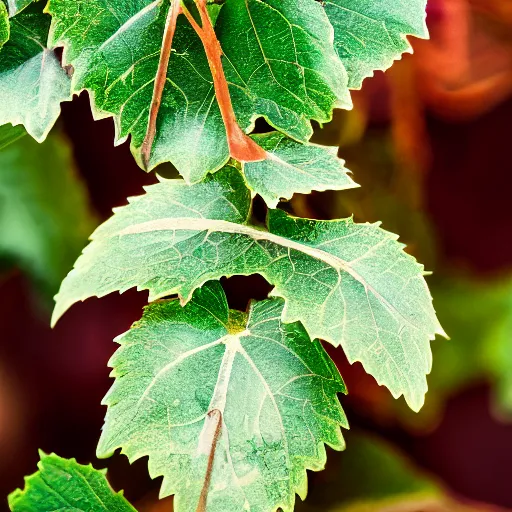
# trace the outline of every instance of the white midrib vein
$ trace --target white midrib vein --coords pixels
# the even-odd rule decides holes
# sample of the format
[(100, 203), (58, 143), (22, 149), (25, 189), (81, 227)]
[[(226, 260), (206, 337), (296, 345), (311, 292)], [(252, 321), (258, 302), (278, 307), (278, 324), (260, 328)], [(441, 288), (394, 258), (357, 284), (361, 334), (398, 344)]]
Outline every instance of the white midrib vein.
[(227, 399), (227, 394), (228, 390), (235, 357), (240, 347), (240, 337), (250, 335), (249, 331), (245, 331), (235, 335), (228, 335), (222, 339), (226, 349), (223, 357), (221, 363), (217, 380), (208, 409), (208, 413), (218, 410), (221, 414), (220, 418), (217, 418), (213, 415), (207, 414), (199, 440), (197, 450), (198, 455), (203, 454), (209, 456), (218, 425), (218, 421), (223, 422), (224, 415)]
[(163, 218), (130, 226), (116, 234), (122, 236), (158, 231), (203, 231), (245, 235), (256, 241), (267, 241), (292, 250), (300, 252), (325, 263), (333, 268), (347, 273), (364, 286), (365, 290), (370, 291), (391, 313), (399, 316), (414, 328), (420, 329), (390, 303), (376, 290), (346, 261), (325, 251), (297, 242), (281, 236), (246, 225), (221, 220), (201, 218)]

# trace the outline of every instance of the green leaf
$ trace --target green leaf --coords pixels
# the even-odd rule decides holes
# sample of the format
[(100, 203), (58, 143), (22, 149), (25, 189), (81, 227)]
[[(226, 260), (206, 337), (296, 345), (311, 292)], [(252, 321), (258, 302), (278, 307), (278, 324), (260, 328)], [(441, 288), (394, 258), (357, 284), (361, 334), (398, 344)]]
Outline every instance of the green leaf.
[(36, 0), (3, 0), (6, 2), (9, 12), (9, 16), (12, 17), (14, 16), (24, 9), (29, 5), (35, 1)]
[(26, 135), (26, 131), (20, 126), (4, 125), (0, 127), (0, 151), (14, 142)]
[(0, 0), (0, 50), (4, 44), (9, 40), (10, 34), (10, 26), (9, 22), (7, 9), (5, 5)]
[(348, 175), (343, 161), (337, 157), (337, 148), (327, 148), (310, 144), (301, 144), (294, 141), (277, 132), (253, 136), (254, 140), (267, 152), (267, 159), (263, 161), (243, 164), (243, 170), (249, 187), (255, 192), (261, 195), (269, 207), (275, 208), (281, 198), (290, 199), (296, 193), (308, 193), (312, 191), (339, 190), (354, 188), (358, 186)]
[(41, 12), (43, 5), (39, 2), (30, 6), (11, 19), (11, 39), (0, 49), (0, 125), (10, 123), (14, 125), (23, 124), (29, 134), (39, 142), (44, 140), (60, 114), (60, 102), (71, 100), (70, 80), (66, 72), (61, 66), (55, 53), (47, 48), (47, 38), (51, 20), (49, 16)]
[(327, 0), (323, 3), (326, 12), (334, 28), (335, 36), (334, 46), (349, 74), (349, 88), (359, 88), (366, 77), (372, 76), (375, 70), (386, 70), (405, 52), (410, 52), (411, 48), (405, 35), (412, 35), (424, 38), (428, 36), (425, 20), (426, 16), (426, 0)]
[(93, 240), (63, 283), (56, 300), (54, 322), (74, 303), (94, 295), (102, 296), (117, 290), (122, 292), (133, 287), (150, 290), (150, 301), (177, 293), (186, 303), (195, 289), (207, 281), (225, 276), (259, 273), (275, 286), (272, 295), (286, 298), (282, 321), (289, 322), (301, 321), (312, 339), (322, 339), (343, 347), (350, 361), (360, 361), (379, 383), (386, 385), (396, 397), (404, 394), (411, 407), (416, 410), (421, 407), (427, 387), (425, 378), (431, 367), (430, 340), (443, 331), (436, 318), (431, 297), (423, 276), (423, 267), (403, 251), (395, 236), (372, 224), (354, 224), (352, 219), (333, 221), (316, 221), (292, 217), (279, 210), (270, 210), (267, 221), (268, 231), (251, 226), (248, 219), (251, 204), (250, 194), (238, 170), (229, 166), (199, 184), (190, 187), (179, 180), (168, 180), (147, 188), (147, 195), (132, 199), (129, 205), (116, 210), (114, 216), (92, 235)]
[(25, 479), (25, 490), (18, 489), (9, 496), (9, 507), (12, 512), (47, 512), (51, 511), (68, 512), (136, 512), (134, 508), (128, 503), (121, 493), (116, 494), (109, 485), (105, 476), (105, 471), (95, 470), (91, 465), (87, 466), (78, 464), (74, 459), (63, 459), (54, 454), (46, 455), (40, 452), (41, 460), (38, 464), (39, 471)]
[(57, 135), (52, 135), (42, 146), (27, 136), (0, 151), (0, 257), (19, 266), (30, 274), (50, 297), (54, 294), (69, 267), (87, 242), (87, 238), (94, 224), (88, 209), (86, 191), (74, 172), (71, 151), (66, 139)]
[(221, 284), (211, 281), (195, 293), (191, 301), (183, 308), (177, 300), (157, 302), (147, 307), (141, 321), (116, 340), (121, 346), (110, 362), (116, 382), (103, 402), (109, 407), (98, 450), (99, 457), (109, 456), (119, 447), (132, 461), (148, 455), (151, 477), (164, 476), (160, 497), (176, 494), (175, 512), (195, 510), (205, 497), (208, 511), (235, 512), (242, 510), (272, 512), (280, 508), (285, 512), (292, 511), (296, 492), (304, 499), (307, 491), (306, 469), (322, 470), (326, 462), (325, 443), (339, 450), (344, 447), (340, 426), (348, 426), (336, 394), (346, 390), (338, 371), (318, 341), (312, 343), (301, 324), (281, 324), (284, 302), (281, 298), (252, 303), (247, 314), (229, 310)]
[[(248, 0), (248, 2), (225, 2), (216, 21), (216, 29), (225, 54), (224, 65), (237, 118), (243, 130), (250, 131), (256, 118), (263, 116), (275, 127), (290, 136), (306, 141), (312, 134), (310, 118), (322, 122), (329, 121), (333, 107), (349, 104), (346, 73), (332, 46), (333, 32), (325, 13), (316, 0), (300, 0), (300, 10), (296, 0)], [(52, 44), (65, 46), (64, 61), (74, 66), (73, 91), (78, 92), (84, 89), (91, 91), (96, 118), (114, 115), (116, 127), (116, 143), (122, 143), (131, 136), (131, 147), (137, 161), (142, 166), (141, 147), (148, 129), (149, 114), (167, 15), (171, 5), (169, 1), (136, 0), (127, 4), (112, 0), (51, 0), (48, 7), (53, 19), (51, 38)], [(170, 160), (188, 182), (197, 183), (209, 172), (217, 171), (227, 162), (229, 155), (225, 130), (214, 91), (212, 77), (201, 41), (183, 15), (179, 17), (173, 44), (173, 49), (158, 117), (157, 132), (148, 168)]]
[(232, 86), (231, 90), (238, 120), (245, 129), (259, 116), (264, 116), (269, 123), (291, 137), (301, 141), (308, 141), (313, 134), (310, 119), (323, 123), (331, 120), (333, 107), (351, 107), (351, 101), (347, 85), (348, 79), (346, 71), (333, 48), (334, 34), (321, 4), (313, 0), (248, 0), (244, 1), (226, 1), (217, 20), (216, 31), (224, 52), (226, 75)]

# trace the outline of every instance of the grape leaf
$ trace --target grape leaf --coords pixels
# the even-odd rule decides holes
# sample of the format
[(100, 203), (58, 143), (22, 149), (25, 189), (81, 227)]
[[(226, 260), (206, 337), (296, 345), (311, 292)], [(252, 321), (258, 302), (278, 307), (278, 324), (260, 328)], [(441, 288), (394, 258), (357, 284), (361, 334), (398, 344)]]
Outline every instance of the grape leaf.
[(9, 40), (10, 34), (10, 26), (9, 22), (7, 9), (5, 5), (0, 0), (0, 50), (4, 44)]
[(74, 459), (64, 459), (54, 454), (48, 455), (40, 452), (41, 460), (38, 464), (39, 471), (25, 479), (25, 490), (18, 489), (9, 496), (9, 507), (12, 512), (46, 512), (50, 511), (73, 512), (136, 512), (134, 508), (128, 503), (121, 493), (115, 493), (110, 487), (105, 476), (105, 471), (96, 470), (90, 465), (86, 466), (78, 464)]
[[(349, 105), (346, 73), (332, 46), (333, 32), (327, 17), (316, 0), (300, 0), (301, 9), (297, 8), (297, 1), (251, 0), (247, 2), (227, 2), (222, 8), (215, 25), (225, 54), (224, 65), (237, 119), (244, 130), (250, 131), (256, 118), (263, 115), (276, 128), (295, 138), (306, 140), (312, 133), (310, 118), (322, 122), (329, 120), (334, 105)], [(52, 45), (64, 45), (64, 62), (74, 65), (73, 92), (86, 89), (91, 92), (96, 117), (114, 116), (116, 127), (116, 143), (123, 143), (130, 135), (132, 151), (139, 164), (144, 167), (141, 150), (148, 129), (155, 79), (158, 74), (162, 43), (171, 2), (138, 0), (125, 5), (113, 0), (51, 0), (48, 7), (53, 19), (51, 34)], [(156, 134), (148, 166), (148, 170), (165, 161), (171, 161), (189, 183), (199, 182), (208, 172), (217, 171), (227, 162), (229, 155), (225, 129), (214, 90), (212, 76), (201, 41), (187, 20), (182, 15), (178, 20), (168, 71), (157, 121)], [(272, 79), (274, 71), (280, 75)]]
[(296, 492), (304, 499), (307, 491), (306, 469), (321, 470), (326, 462), (325, 443), (337, 449), (344, 447), (340, 426), (348, 426), (336, 394), (346, 390), (338, 371), (319, 342), (312, 342), (300, 324), (281, 324), (284, 301), (278, 298), (252, 303), (247, 314), (229, 310), (224, 292), (219, 282), (211, 282), (195, 292), (191, 301), (183, 308), (177, 300), (157, 302), (147, 307), (142, 319), (129, 331), (116, 340), (121, 346), (110, 361), (116, 381), (103, 402), (109, 406), (98, 450), (99, 457), (109, 456), (119, 447), (132, 461), (148, 455), (150, 473), (153, 478), (164, 475), (160, 497), (176, 494), (175, 511), (203, 510), (224, 512), (245, 510), (272, 512), (280, 508), (285, 512), (293, 510)]
[(49, 297), (54, 294), (69, 267), (85, 245), (90, 231), (94, 225), (87, 203), (86, 191), (74, 173), (71, 151), (65, 137), (52, 134), (42, 146), (27, 136), (0, 151), (0, 257), (10, 263), (18, 265), (32, 277)]
[(428, 36), (425, 20), (426, 16), (426, 0), (327, 0), (323, 3), (327, 15), (334, 28), (335, 36), (334, 46), (349, 74), (349, 88), (359, 88), (365, 78), (372, 76), (375, 70), (386, 70), (405, 52), (412, 51), (405, 35), (412, 35), (423, 38)]
[(115, 211), (115, 215), (93, 234), (92, 241), (63, 283), (57, 296), (53, 323), (73, 304), (94, 295), (102, 296), (117, 290), (122, 292), (130, 288), (150, 289), (150, 300), (175, 294), (188, 302), (194, 290), (210, 279), (217, 279), (222, 276), (260, 274), (275, 286), (272, 295), (286, 298), (282, 321), (289, 322), (301, 321), (312, 339), (322, 339), (343, 347), (350, 361), (361, 361), (369, 373), (389, 388), (395, 397), (403, 395), (414, 410), (421, 408), (427, 387), (425, 375), (431, 370), (430, 340), (438, 333), (443, 334), (432, 305), (432, 300), (423, 276), (423, 267), (405, 253), (396, 236), (370, 224), (354, 224), (352, 219), (333, 221), (316, 221), (291, 217), (279, 210), (270, 210), (267, 221), (268, 232), (247, 224), (251, 205), (250, 194), (238, 170), (229, 166), (198, 184), (190, 187), (180, 180), (168, 180), (147, 188), (147, 195), (132, 199), (129, 205)]
[(317, 191), (350, 189), (358, 186), (348, 175), (343, 161), (336, 157), (337, 148), (327, 148), (310, 144), (304, 144), (298, 143), (277, 132), (253, 136), (254, 140), (267, 152), (267, 159), (262, 161), (243, 164), (243, 170), (249, 187), (255, 192), (261, 195), (269, 207), (275, 208), (281, 198), (290, 199), (296, 193), (309, 193), (313, 190)]
[(231, 90), (234, 103), (244, 107), (237, 110), (238, 120), (243, 127), (250, 126), (256, 117), (263, 116), (272, 125), (291, 137), (306, 142), (313, 135), (310, 119), (323, 123), (331, 120), (333, 107), (351, 107), (351, 101), (347, 85), (348, 79), (346, 71), (333, 48), (334, 34), (326, 15), (319, 3), (311, 0), (247, 0), (243, 1), (229, 1), (224, 4), (217, 21), (216, 30), (225, 55), (226, 76), (233, 86)]
[(60, 114), (60, 102), (71, 100), (70, 80), (54, 52), (47, 48), (47, 38), (51, 20), (49, 15), (41, 13), (42, 5), (40, 2), (30, 6), (14, 17), (10, 19), (11, 31), (10, 40), (0, 49), (0, 124), (10, 123), (14, 125), (23, 124), (29, 134), (39, 142), (44, 140)]

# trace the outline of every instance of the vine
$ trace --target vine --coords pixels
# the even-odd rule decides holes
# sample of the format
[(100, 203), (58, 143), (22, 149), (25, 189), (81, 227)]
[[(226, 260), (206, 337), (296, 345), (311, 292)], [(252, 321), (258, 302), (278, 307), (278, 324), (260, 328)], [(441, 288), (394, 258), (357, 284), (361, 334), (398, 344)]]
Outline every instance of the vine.
[[(444, 332), (437, 319), (422, 268), (392, 234), (375, 224), (356, 224), (352, 218), (328, 221), (304, 219), (285, 213), (278, 205), (297, 194), (357, 187), (336, 150), (311, 144), (312, 122), (328, 123), (334, 108), (351, 108), (350, 92), (377, 70), (385, 70), (410, 47), (406, 35), (425, 37), (425, 0), (411, 0), (407, 7), (391, 0), (226, 0), (222, 5), (201, 0), (54, 0), (38, 2), (12, 0), (0, 8), (0, 123), (20, 124), (41, 143), (57, 119), (61, 103), (86, 89), (95, 117), (114, 117), (117, 144), (130, 138), (132, 151), (139, 165), (149, 172), (163, 162), (173, 162), (183, 179), (162, 179), (123, 207), (93, 233), (90, 243), (62, 284), (56, 299), (53, 324), (76, 302), (134, 288), (149, 291), (149, 302), (140, 321), (116, 340), (120, 346), (110, 362), (116, 380), (104, 401), (108, 411), (97, 455), (107, 458), (120, 448), (132, 461), (147, 456), (150, 476), (164, 476), (160, 496), (175, 495), (175, 511), (292, 511), (296, 495), (306, 498), (307, 470), (321, 471), (326, 461), (326, 447), (344, 449), (341, 427), (349, 427), (337, 395), (346, 391), (342, 378), (319, 340), (342, 347), (350, 362), (360, 361), (369, 374), (417, 411), (423, 404), (431, 362), (430, 340)], [(134, 510), (122, 495), (113, 493), (102, 473), (73, 461), (42, 453), (39, 471), (9, 498), (14, 512), (57, 510)], [(219, 279), (224, 276), (260, 274), (274, 287), (268, 300), (251, 302), (247, 312), (230, 310)], [(254, 196), (261, 195), (269, 210), (264, 228), (253, 220)], [(264, 118), (273, 131), (253, 134), (257, 118)], [(61, 63), (56, 49), (64, 49)]]

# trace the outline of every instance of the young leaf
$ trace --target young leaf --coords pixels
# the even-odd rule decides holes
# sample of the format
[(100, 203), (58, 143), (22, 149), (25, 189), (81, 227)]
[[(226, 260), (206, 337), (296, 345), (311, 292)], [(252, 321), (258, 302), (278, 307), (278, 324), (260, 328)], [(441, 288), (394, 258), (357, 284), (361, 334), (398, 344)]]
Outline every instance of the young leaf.
[(286, 299), (283, 315), (284, 322), (301, 321), (312, 339), (324, 339), (335, 345), (342, 345), (350, 361), (360, 361), (379, 383), (386, 385), (396, 397), (404, 394), (411, 407), (416, 410), (421, 407), (427, 387), (426, 376), (432, 366), (429, 340), (442, 331), (432, 305), (432, 300), (423, 276), (423, 267), (405, 253), (396, 236), (370, 224), (354, 224), (352, 220), (318, 221), (294, 218), (279, 210), (271, 210), (267, 219), (268, 231), (251, 226), (248, 219), (251, 204), (250, 194), (238, 170), (229, 166), (199, 184), (190, 187), (181, 181), (167, 180), (148, 188), (146, 195), (131, 200), (131, 204), (116, 210), (115, 215), (92, 235), (93, 240), (63, 283), (56, 300), (54, 322), (74, 303), (94, 295), (102, 296), (117, 290), (121, 292), (133, 287), (150, 290), (150, 300), (178, 293), (184, 303), (189, 300), (194, 290), (207, 281), (225, 276), (259, 273), (275, 286), (272, 294)]
[(9, 22), (7, 9), (5, 5), (0, 0), (0, 50), (4, 44), (9, 40), (10, 34), (10, 26)]
[(67, 270), (87, 242), (87, 237), (94, 224), (88, 209), (86, 191), (74, 173), (71, 151), (65, 137), (52, 135), (42, 146), (27, 136), (0, 151), (0, 257), (22, 268), (37, 282), (50, 297), (54, 294)]
[(373, 75), (375, 70), (386, 70), (405, 52), (412, 50), (405, 35), (412, 35), (423, 38), (427, 37), (426, 18), (426, 0), (327, 0), (323, 3), (327, 15), (334, 28), (335, 36), (334, 46), (349, 74), (349, 88), (360, 88), (364, 79)]
[[(172, 49), (157, 117), (156, 132), (147, 166), (143, 164), (142, 146), (151, 127), (150, 116), (156, 79), (160, 82), (162, 42), (166, 51), (172, 18), (172, 2), (140, 0), (124, 4), (114, 0), (51, 0), (48, 7), (53, 19), (51, 44), (65, 46), (64, 61), (74, 65), (73, 92), (88, 89), (92, 94), (96, 117), (114, 115), (116, 126), (116, 142), (121, 143), (131, 136), (132, 151), (140, 165), (149, 169), (170, 160), (189, 183), (199, 182), (208, 172), (219, 170), (227, 161), (229, 156), (226, 131), (216, 98), (211, 71), (201, 41), (188, 20), (180, 15), (172, 41)], [(310, 118), (322, 122), (329, 120), (334, 106), (349, 104), (346, 73), (332, 46), (333, 30), (321, 6), (314, 0), (291, 1), (226, 1), (216, 22), (216, 30), (226, 56), (222, 61), (236, 117), (243, 130), (250, 131), (256, 118), (264, 115), (272, 125), (294, 138), (306, 140), (312, 135)]]
[(18, 489), (9, 496), (9, 507), (12, 512), (46, 512), (50, 511), (97, 512), (136, 512), (134, 508), (128, 503), (121, 493), (115, 493), (108, 484), (104, 471), (95, 470), (91, 465), (87, 466), (78, 464), (74, 459), (64, 459), (54, 454), (48, 455), (41, 452), (41, 460), (38, 464), (39, 471), (25, 479), (25, 490)]
[(29, 134), (39, 142), (44, 140), (60, 114), (60, 102), (71, 100), (70, 80), (54, 52), (47, 48), (47, 38), (51, 20), (49, 16), (41, 12), (42, 6), (40, 2), (32, 5), (10, 20), (10, 40), (0, 49), (0, 125), (8, 123), (14, 125), (23, 124)]
[(295, 193), (309, 193), (314, 190), (318, 191), (351, 189), (358, 186), (349, 176), (342, 160), (337, 157), (337, 148), (327, 148), (310, 144), (304, 144), (298, 143), (277, 132), (252, 136), (258, 145), (266, 151), (268, 157), (262, 161), (243, 164), (243, 170), (249, 187), (256, 193), (262, 196), (270, 208), (275, 208), (281, 198), (290, 200)]
[(176, 494), (174, 511), (206, 510), (213, 512), (235, 512), (246, 510), (265, 512), (292, 511), (296, 492), (304, 499), (307, 491), (306, 469), (321, 470), (326, 462), (325, 443), (337, 449), (344, 447), (340, 426), (348, 426), (336, 394), (346, 390), (341, 377), (319, 342), (311, 342), (301, 324), (281, 324), (283, 299), (273, 299), (251, 304), (248, 314), (228, 310), (225, 294), (219, 282), (211, 282), (195, 292), (191, 301), (183, 308), (177, 300), (158, 302), (147, 307), (143, 317), (131, 330), (117, 339), (121, 346), (110, 362), (116, 381), (104, 401), (109, 407), (98, 450), (99, 456), (109, 456), (119, 447), (132, 461), (148, 455), (151, 477), (164, 476), (160, 497)]

